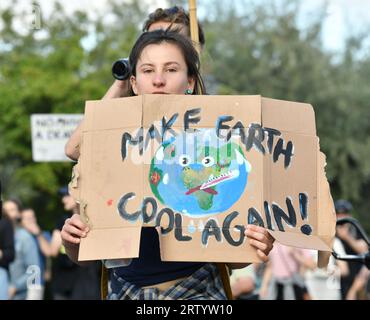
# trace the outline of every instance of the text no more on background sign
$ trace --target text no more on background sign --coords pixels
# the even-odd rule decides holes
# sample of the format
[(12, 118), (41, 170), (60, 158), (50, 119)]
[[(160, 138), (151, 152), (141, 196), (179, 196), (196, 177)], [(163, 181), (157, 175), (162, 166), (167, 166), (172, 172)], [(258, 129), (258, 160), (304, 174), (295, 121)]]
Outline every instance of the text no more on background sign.
[(70, 161), (65, 154), (65, 145), (72, 133), (76, 128), (84, 116), (80, 114), (32, 114), (31, 119), (32, 145), (32, 157), (34, 162)]

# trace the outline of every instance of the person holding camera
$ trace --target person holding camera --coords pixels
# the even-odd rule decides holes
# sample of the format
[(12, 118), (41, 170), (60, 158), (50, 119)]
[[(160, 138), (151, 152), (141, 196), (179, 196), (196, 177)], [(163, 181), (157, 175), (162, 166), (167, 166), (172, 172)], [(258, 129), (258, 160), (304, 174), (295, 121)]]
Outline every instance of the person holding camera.
[[(159, 8), (149, 15), (143, 26), (142, 31), (145, 32), (161, 29), (166, 30), (164, 29), (170, 28), (179, 32), (183, 35), (190, 38), (190, 19), (189, 14), (181, 7), (176, 6), (166, 9)], [(126, 57), (115, 62), (112, 67), (112, 72), (116, 80), (109, 89), (104, 97), (107, 98), (112, 98), (123, 97), (129, 95), (129, 83), (128, 78), (130, 74), (130, 68)], [(205, 44), (205, 39), (203, 30), (198, 21), (199, 39), (200, 48), (203, 48)]]
[[(148, 32), (160, 29), (164, 30), (167, 29), (175, 30), (185, 36), (190, 38), (190, 19), (189, 14), (181, 7), (176, 6), (166, 9), (159, 8), (149, 15), (143, 25), (142, 32)], [(103, 97), (102, 99), (108, 99), (126, 97), (130, 95), (130, 84), (128, 78), (130, 74), (130, 67), (128, 66), (127, 59), (121, 59), (115, 63), (112, 68), (112, 72), (116, 79)], [(81, 138), (81, 129), (83, 125), (83, 119), (77, 128), (73, 133), (65, 147), (65, 152), (67, 156), (73, 160), (77, 160), (79, 156), (79, 142)], [(199, 39), (201, 49), (205, 44), (205, 39), (202, 27), (198, 21)]]

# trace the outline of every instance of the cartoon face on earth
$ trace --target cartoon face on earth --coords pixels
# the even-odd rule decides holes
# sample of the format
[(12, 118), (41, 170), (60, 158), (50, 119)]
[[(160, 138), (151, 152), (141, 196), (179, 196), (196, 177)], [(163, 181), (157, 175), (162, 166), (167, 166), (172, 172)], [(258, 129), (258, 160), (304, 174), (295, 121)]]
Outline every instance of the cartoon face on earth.
[(217, 137), (214, 129), (201, 129), (193, 133), (185, 132), (168, 141), (163, 142), (152, 160), (149, 175), (149, 182), (153, 193), (160, 202), (178, 212), (195, 217), (200, 217), (227, 210), (237, 201), (244, 192), (251, 167), (239, 145), (231, 139), (227, 141)]

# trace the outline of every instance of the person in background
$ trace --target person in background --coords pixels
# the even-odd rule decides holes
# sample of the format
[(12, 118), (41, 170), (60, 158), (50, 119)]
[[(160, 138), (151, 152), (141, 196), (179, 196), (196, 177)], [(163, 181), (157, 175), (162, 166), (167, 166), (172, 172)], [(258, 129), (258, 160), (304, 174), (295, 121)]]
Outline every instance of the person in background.
[(4, 215), (8, 217), (12, 224), (15, 231), (15, 260), (9, 265), (10, 277), (10, 285), (8, 291), (9, 299), (18, 300), (24, 300), (27, 298), (28, 290), (31, 286), (37, 285), (38, 278), (37, 276), (40, 271), (40, 265), (37, 247), (31, 234), (21, 226), (21, 206), (19, 202), (15, 200), (6, 200), (3, 205), (3, 209)]
[[(347, 224), (337, 226), (336, 231), (336, 236), (340, 241), (344, 248), (345, 254), (351, 255), (355, 255), (368, 252), (368, 248), (366, 242), (362, 239), (360, 237), (356, 229)], [(349, 273), (341, 275), (341, 296), (343, 300), (345, 300), (350, 289), (356, 277), (362, 268), (362, 264), (358, 262), (348, 262)], [(342, 199), (335, 201), (335, 207), (337, 218), (338, 219), (345, 217), (351, 217), (353, 208), (351, 203), (349, 201)]]
[(60, 219), (52, 233), (52, 238), (50, 244), (49, 253), (54, 259), (52, 262), (52, 279), (51, 284), (54, 300), (95, 300), (100, 299), (100, 264), (95, 262), (83, 267), (75, 263), (68, 258), (64, 245), (62, 244), (61, 231), (65, 222), (65, 220), (78, 213), (78, 206), (73, 197), (69, 195), (67, 185), (59, 189), (59, 193), (62, 197), (62, 201), (66, 214)]
[(352, 285), (347, 294), (346, 299), (347, 300), (368, 300), (370, 299), (368, 289), (368, 285), (370, 277), (370, 270), (365, 266), (362, 267), (362, 268), (355, 278)]
[(9, 278), (9, 264), (13, 261), (15, 256), (14, 241), (14, 232), (12, 224), (8, 218), (5, 216), (0, 219), (0, 300), (8, 300)]
[[(316, 268), (312, 270), (308, 269), (305, 275), (307, 287), (311, 295), (313, 300), (341, 300), (340, 281), (340, 277), (348, 274), (349, 270), (347, 261), (336, 260), (333, 256), (330, 256), (328, 264), (326, 268)], [(333, 250), (337, 253), (341, 255), (345, 254), (343, 244), (335, 237), (333, 245)], [(312, 249), (312, 254), (315, 261), (318, 261), (318, 252), (313, 250)]]
[[(52, 231), (51, 237), (46, 233), (41, 230), (36, 220), (32, 209), (25, 210), (23, 224), (33, 235), (37, 241), (39, 252), (43, 257), (52, 259), (51, 268), (51, 286), (52, 296), (54, 300), (94, 300), (100, 298), (99, 279), (100, 265), (93, 264), (86, 268), (80, 266), (71, 261), (66, 254), (65, 249), (62, 243), (61, 234), (61, 230), (66, 219), (78, 212), (78, 207), (73, 198), (69, 195), (67, 186), (63, 186), (58, 191), (61, 197), (61, 201), (66, 212), (60, 219)], [(46, 259), (42, 259), (44, 269), (45, 271)]]
[[(40, 277), (39, 285), (33, 286), (32, 290), (29, 290), (28, 295), (29, 296), (28, 300), (44, 300), (45, 279), (45, 275), (46, 267), (47, 263), (48, 251), (42, 250), (40, 243), (42, 243), (44, 238), (48, 245), (51, 239), (50, 233), (45, 231), (41, 230), (37, 222), (36, 216), (34, 210), (31, 208), (24, 208), (21, 213), (22, 219), (21, 223), (24, 228), (33, 235), (34, 240), (37, 246), (40, 263), (40, 268), (41, 268), (39, 277)], [(39, 238), (43, 238), (43, 239), (39, 241)]]
[(265, 268), (267, 263), (253, 263), (253, 264), (242, 269), (233, 270), (230, 279), (231, 287), (234, 299), (241, 300), (259, 300), (259, 292), (261, 285)]
[(270, 254), (270, 258), (265, 271), (260, 291), (260, 295), (261, 299), (286, 300), (308, 300), (310, 297), (305, 282), (302, 271), (307, 269), (307, 268), (312, 270), (316, 268), (316, 264), (309, 250), (291, 247), (276, 243)]

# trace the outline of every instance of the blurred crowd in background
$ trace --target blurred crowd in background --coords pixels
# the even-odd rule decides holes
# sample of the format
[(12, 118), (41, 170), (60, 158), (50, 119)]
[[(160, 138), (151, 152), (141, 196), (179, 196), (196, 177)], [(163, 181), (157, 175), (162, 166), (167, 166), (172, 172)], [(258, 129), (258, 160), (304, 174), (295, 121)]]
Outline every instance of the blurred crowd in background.
[[(0, 226), (0, 300), (7, 300), (63, 300), (100, 299), (100, 284), (101, 262), (94, 262), (87, 266), (82, 267), (72, 262), (65, 253), (60, 233), (66, 219), (78, 211), (78, 206), (68, 191), (68, 187), (61, 187), (59, 192), (65, 213), (52, 231), (42, 231), (37, 222), (37, 216), (32, 208), (23, 206), (18, 200), (8, 199), (3, 204)], [(317, 268), (317, 251), (285, 246), (275, 242), (267, 263), (253, 264), (245, 268), (233, 271), (231, 275), (231, 285), (234, 298), (244, 300), (369, 300), (369, 279), (370, 271), (361, 263), (336, 260), (331, 256), (327, 268)], [(369, 252), (367, 244), (349, 224), (337, 226), (333, 250), (339, 254), (360, 254)], [(338, 219), (350, 216), (353, 209), (351, 203), (345, 200), (339, 200), (334, 203)]]
[[(231, 279), (233, 294), (236, 299), (262, 299), (285, 300), (369, 300), (369, 279), (370, 271), (362, 263), (358, 262), (336, 260), (331, 255), (327, 268), (317, 268), (318, 255), (317, 251), (284, 246), (276, 242), (269, 256), (269, 262), (265, 264), (254, 264), (250, 267), (232, 272)], [(368, 253), (369, 249), (367, 244), (360, 236), (357, 230), (350, 223), (336, 226), (336, 235), (333, 246), (333, 251), (341, 255), (359, 255)], [(337, 219), (351, 216), (353, 208), (350, 202), (342, 199), (335, 202), (335, 207)]]
[(52, 231), (43, 231), (38, 224), (36, 212), (31, 208), (22, 206), (21, 202), (15, 199), (6, 200), (3, 204), (2, 218), (0, 222), (0, 300), (41, 300), (46, 299), (63, 300), (100, 299), (100, 270), (101, 266), (99, 262), (93, 262), (87, 267), (81, 267), (70, 260), (65, 252), (60, 233), (66, 219), (78, 211), (78, 207), (74, 199), (68, 193), (68, 187), (61, 187), (59, 192), (65, 213)]

